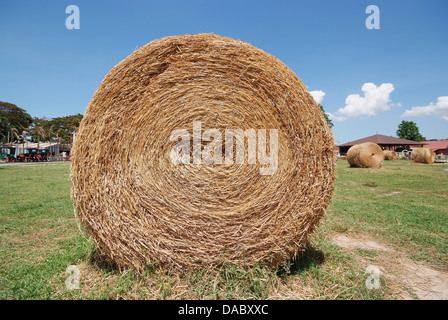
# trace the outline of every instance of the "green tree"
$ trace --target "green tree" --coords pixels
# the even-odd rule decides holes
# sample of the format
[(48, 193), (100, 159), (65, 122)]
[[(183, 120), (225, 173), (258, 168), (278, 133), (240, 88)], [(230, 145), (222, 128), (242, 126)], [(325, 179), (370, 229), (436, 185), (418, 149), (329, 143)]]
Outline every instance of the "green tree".
[[(8, 131), (10, 135), (14, 132), (21, 132), (24, 130), (28, 130), (33, 121), (32, 117), (23, 109), (11, 103), (5, 102), (0, 101), (0, 141), (6, 142), (8, 135)], [(11, 129), (15, 129), (12, 133)], [(11, 140), (13, 138), (10, 136)]]
[(4, 116), (1, 113), (0, 116), (0, 128), (6, 127), (9, 123), (8, 119)]
[(398, 129), (396, 132), (397, 136), (403, 139), (406, 139), (416, 141), (424, 141), (427, 139), (421, 135), (419, 131), (419, 129), (416, 123), (412, 121), (406, 121), (404, 120), (399, 124)]
[(58, 141), (62, 143), (69, 144), (72, 142), (73, 133), (77, 132), (78, 129), (83, 116), (80, 113), (75, 115), (71, 115), (63, 117), (54, 118), (44, 123), (43, 127), (49, 140)]
[(319, 106), (320, 108), (323, 113), (328, 125), (331, 127), (335, 126), (334, 125), (329, 117), (329, 116), (325, 111), (322, 105), (319, 104)]
[(33, 118), (33, 124), (30, 130), (29, 129), (29, 134), (31, 138), (31, 141), (36, 142), (37, 142), (37, 148), (39, 149), (40, 142), (42, 142), (46, 140), (49, 141), (48, 136), (45, 127), (48, 122), (47, 118), (45, 117), (39, 118), (35, 117), (37, 118)]

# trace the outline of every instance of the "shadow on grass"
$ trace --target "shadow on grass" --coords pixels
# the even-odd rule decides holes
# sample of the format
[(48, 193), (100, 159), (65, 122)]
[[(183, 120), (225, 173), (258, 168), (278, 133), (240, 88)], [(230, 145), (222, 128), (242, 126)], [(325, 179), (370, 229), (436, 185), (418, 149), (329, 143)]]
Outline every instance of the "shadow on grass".
[(281, 267), (277, 272), (278, 276), (293, 275), (299, 274), (309, 269), (323, 264), (325, 260), (325, 256), (324, 252), (311, 246), (307, 246), (302, 252), (298, 253), (296, 258), (288, 261), (286, 266)]
[[(322, 265), (325, 261), (325, 256), (324, 252), (311, 246), (307, 246), (303, 251), (297, 254), (296, 258), (288, 261), (275, 272), (277, 276), (282, 277), (288, 275), (294, 275), (299, 274), (311, 268)], [(117, 265), (117, 264), (111, 261), (105, 256), (100, 253), (95, 249), (89, 256), (89, 263), (93, 265), (97, 269), (111, 273), (119, 273), (122, 271)], [(230, 266), (226, 267), (221, 266), (220, 270), (230, 270), (236, 266)], [(155, 271), (155, 266), (148, 266), (148, 271)]]
[(112, 262), (105, 256), (100, 253), (96, 250), (93, 250), (89, 257), (89, 263), (95, 267), (97, 269), (112, 273), (118, 273), (122, 270), (118, 267), (116, 263)]

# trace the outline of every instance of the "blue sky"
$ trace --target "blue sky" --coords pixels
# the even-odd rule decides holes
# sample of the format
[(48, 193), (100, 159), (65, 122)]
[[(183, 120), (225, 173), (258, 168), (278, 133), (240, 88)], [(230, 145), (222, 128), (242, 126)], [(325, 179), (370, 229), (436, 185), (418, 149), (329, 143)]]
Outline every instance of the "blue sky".
[[(139, 1), (57, 0), (25, 1), (0, 1), (0, 100), (11, 102), (25, 109), (33, 116), (57, 117), (84, 112), (98, 85), (111, 68), (139, 47), (161, 37), (182, 34), (213, 33), (246, 41), (277, 57), (292, 69), (318, 100), (320, 91), (321, 104), (332, 115), (334, 124), (333, 131), (337, 144), (378, 133), (394, 136), (399, 123), (403, 120), (415, 121), (424, 137), (440, 139), (448, 137), (448, 0), (434, 0), (359, 0), (257, 1), (241, 0)], [(68, 30), (65, 26), (66, 6), (77, 5), (80, 11), (80, 30)], [(367, 30), (365, 22), (369, 15), (365, 12), (368, 5), (377, 5), (380, 11), (380, 30)]]

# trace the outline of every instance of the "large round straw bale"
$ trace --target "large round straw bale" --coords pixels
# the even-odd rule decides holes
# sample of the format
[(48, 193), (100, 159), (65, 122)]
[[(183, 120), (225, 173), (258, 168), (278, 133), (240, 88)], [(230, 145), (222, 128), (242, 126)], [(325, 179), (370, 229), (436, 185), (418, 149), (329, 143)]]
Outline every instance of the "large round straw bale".
[(398, 159), (398, 157), (395, 151), (391, 150), (383, 150), (384, 161), (385, 160), (394, 160)]
[[(71, 177), (75, 211), (79, 220), (95, 241), (98, 251), (121, 267), (132, 267), (142, 271), (149, 262), (175, 269), (219, 265), (223, 263), (252, 265), (261, 262), (273, 267), (292, 257), (307, 244), (310, 234), (323, 216), (331, 197), (334, 181), (333, 137), (321, 110), (298, 77), (278, 59), (247, 43), (214, 35), (203, 34), (169, 37), (154, 41), (138, 49), (112, 69), (95, 92), (81, 123), (73, 149)], [(228, 149), (224, 142), (225, 129), (254, 130), (258, 137), (256, 158), (249, 159), (248, 138), (242, 163), (235, 164), (240, 152)], [(217, 139), (209, 155), (229, 154), (232, 163), (195, 161)], [(197, 148), (195, 134), (204, 135), (209, 128), (222, 134), (222, 143), (215, 135), (212, 142), (202, 137)], [(267, 164), (259, 154), (263, 150), (274, 159), (274, 141), (278, 141), (278, 160)], [(193, 156), (179, 156), (179, 149)], [(266, 168), (273, 164), (277, 166), (266, 174)], [(183, 134), (181, 142), (177, 136), (174, 132)], [(202, 125), (194, 132), (195, 122)], [(277, 129), (278, 137), (269, 135)], [(186, 148), (174, 149), (179, 143)], [(263, 130), (267, 140), (262, 144)]]
[(415, 163), (425, 163), (430, 164), (434, 163), (435, 159), (435, 152), (430, 148), (415, 148), (412, 150), (411, 157), (411, 161)]
[(374, 143), (367, 142), (352, 146), (347, 153), (347, 160), (352, 167), (367, 168), (379, 168), (383, 165), (384, 158), (382, 150), (380, 146)]

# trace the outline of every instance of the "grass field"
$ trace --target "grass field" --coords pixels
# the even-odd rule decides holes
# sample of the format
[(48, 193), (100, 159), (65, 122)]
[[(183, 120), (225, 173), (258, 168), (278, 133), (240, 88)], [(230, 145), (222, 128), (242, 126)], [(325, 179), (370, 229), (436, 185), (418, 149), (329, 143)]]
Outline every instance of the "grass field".
[[(342, 248), (332, 241), (335, 235), (342, 234), (373, 239), (415, 261), (421, 261), (440, 270), (448, 270), (448, 178), (447, 165), (419, 165), (400, 160), (386, 161), (380, 170), (349, 168), (346, 161), (338, 160), (335, 193), (326, 217), (314, 234), (310, 245), (296, 261), (287, 263), (277, 271), (269, 271), (260, 266), (248, 267), (224, 266), (217, 271), (200, 270), (178, 275), (151, 267), (142, 275), (126, 270), (118, 270), (106, 264), (98, 256), (90, 239), (81, 233), (75, 220), (70, 196), (69, 163), (57, 163), (0, 167), (0, 299), (257, 299), (399, 299), (398, 291), (408, 290), (412, 295), (412, 289), (401, 287), (386, 277), (380, 277), (380, 286), (376, 289), (367, 289), (366, 281), (370, 275), (366, 272), (366, 263), (378, 263), (385, 257), (381, 250), (362, 249), (350, 250)], [(80, 289), (67, 290), (66, 281), (70, 276), (65, 272), (69, 265), (76, 265), (79, 270)]]

